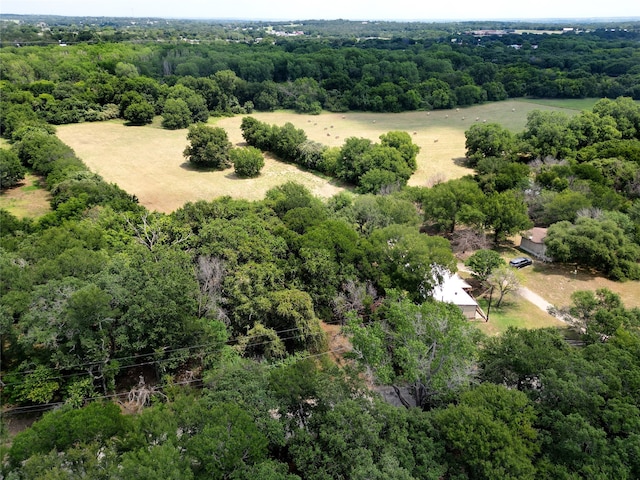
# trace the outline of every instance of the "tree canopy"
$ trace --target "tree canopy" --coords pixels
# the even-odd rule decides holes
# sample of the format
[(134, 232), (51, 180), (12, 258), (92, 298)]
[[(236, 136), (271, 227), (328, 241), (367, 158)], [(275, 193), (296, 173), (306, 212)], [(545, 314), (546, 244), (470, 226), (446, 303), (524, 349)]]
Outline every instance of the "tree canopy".
[(223, 169), (227, 168), (231, 165), (230, 156), (232, 145), (225, 130), (219, 127), (210, 127), (204, 124), (197, 124), (189, 127), (187, 139), (190, 143), (185, 149), (183, 153), (186, 158), (196, 166), (206, 168)]
[[(40, 176), (51, 197), (51, 212), (37, 218), (20, 218), (0, 209), (0, 315), (3, 422), (0, 426), (1, 476), (8, 478), (361, 479), (640, 478), (640, 314), (610, 290), (578, 291), (558, 311), (574, 330), (571, 343), (556, 329), (518, 330), (487, 338), (454, 306), (430, 298), (444, 270), (456, 270), (450, 237), (476, 249), (488, 232), (497, 244), (533, 225), (548, 226), (547, 253), (560, 261), (602, 270), (613, 279), (638, 278), (640, 202), (638, 96), (637, 25), (631, 22), (555, 35), (511, 32), (507, 21), (501, 35), (472, 36), (479, 23), (434, 25), (386, 22), (306, 21), (303, 35), (292, 36), (297, 25), (213, 22), (50, 19), (8, 16), (14, 21), (0, 22), (0, 115), (2, 189), (20, 180), (24, 171)], [(239, 175), (256, 175), (263, 166), (262, 151), (349, 183), (354, 189), (324, 201), (294, 181), (275, 186), (259, 201), (225, 197), (188, 203), (171, 214), (150, 212), (131, 195), (92, 172), (55, 134), (55, 124), (121, 119), (132, 125), (149, 123), (159, 114), (166, 128), (189, 128), (185, 156), (198, 167), (227, 168), (233, 163)], [(471, 175), (426, 188), (405, 186), (417, 167), (418, 149), (408, 132), (390, 131), (374, 140), (352, 137), (339, 147), (325, 147), (291, 124), (267, 125), (247, 115), (253, 110), (291, 109), (306, 114), (349, 111), (392, 112), (454, 107), (523, 95), (561, 98), (604, 97), (591, 110), (571, 116), (543, 111), (531, 112), (522, 132), (478, 122), (466, 134)], [(495, 250), (472, 254), (468, 265), (503, 296), (517, 287), (515, 271), (504, 266)], [(233, 149), (224, 130), (204, 125), (210, 115), (243, 115), (241, 130), (250, 148)], [(38, 420), (18, 434), (6, 430), (7, 417), (26, 413)]]

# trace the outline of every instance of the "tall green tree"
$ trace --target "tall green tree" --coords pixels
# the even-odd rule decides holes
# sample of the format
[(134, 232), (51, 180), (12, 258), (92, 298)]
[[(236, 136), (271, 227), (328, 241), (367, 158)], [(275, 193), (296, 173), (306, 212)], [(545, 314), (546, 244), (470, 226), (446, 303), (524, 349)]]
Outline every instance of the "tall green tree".
[(185, 149), (183, 154), (190, 162), (199, 167), (220, 169), (221, 170), (230, 167), (230, 153), (232, 145), (225, 130), (219, 127), (210, 127), (204, 124), (197, 124), (190, 127), (187, 135), (187, 139), (190, 143)]
[(411, 137), (407, 132), (399, 131), (391, 131), (380, 136), (381, 144), (387, 146), (391, 147), (399, 151), (407, 165), (414, 171), (417, 167), (416, 158), (420, 150), (419, 146), (413, 143)]
[(165, 128), (174, 130), (188, 127), (192, 122), (191, 112), (185, 100), (181, 98), (174, 99), (174, 97), (166, 100), (162, 113), (162, 126)]
[(2, 148), (0, 151), (0, 189), (5, 189), (17, 185), (21, 180), (25, 178), (26, 169), (22, 165), (16, 153), (11, 150)]
[(496, 123), (489, 123), (485, 124), (474, 124), (465, 132), (466, 142), (465, 140), (466, 155), (473, 163), (477, 163), (481, 159), (487, 157), (504, 157), (511, 154), (515, 146), (515, 136), (507, 129)]
[(255, 463), (265, 460), (267, 455), (267, 438), (258, 430), (254, 421), (248, 413), (238, 405), (221, 403), (214, 406), (207, 414), (206, 422), (202, 429), (194, 435), (190, 437), (186, 443), (186, 454), (190, 461), (195, 463), (194, 468), (197, 475), (204, 475), (216, 478), (222, 478)]
[(614, 119), (617, 129), (620, 133), (623, 139), (640, 139), (640, 108), (632, 98), (628, 97), (619, 97), (614, 100), (608, 98), (604, 98), (598, 101), (594, 106), (592, 110), (595, 114), (603, 118), (610, 117)]
[(535, 414), (533, 406), (525, 394), (496, 385), (486, 383), (463, 394), (460, 403), (435, 412), (434, 421), (444, 442), (450, 467), (450, 474), (458, 473), (466, 478), (475, 479), (503, 478), (508, 479), (536, 479), (536, 470), (533, 463), (539, 450), (539, 442), (535, 428)]
[(415, 301), (422, 301), (428, 297), (429, 293), (437, 281), (433, 274), (433, 266), (437, 265), (455, 271), (455, 263), (449, 242), (445, 238), (434, 236), (427, 236), (419, 232), (417, 228), (403, 225), (391, 225), (385, 228), (374, 231), (369, 240), (371, 247), (368, 253), (368, 263), (372, 265), (371, 274), (381, 288), (396, 288), (406, 291)]
[(615, 222), (606, 218), (598, 219), (586, 217), (580, 217), (573, 223), (565, 221), (556, 223), (549, 228), (545, 243), (547, 247), (547, 253), (557, 261), (564, 262), (573, 262), (599, 270), (613, 278), (620, 279), (626, 278), (633, 279), (640, 279), (640, 268), (638, 264), (640, 257), (640, 247), (636, 244), (631, 242), (629, 238)]
[(482, 206), (484, 199), (484, 195), (476, 182), (469, 178), (461, 178), (441, 183), (423, 191), (421, 200), (425, 223), (433, 225), (438, 231), (453, 233), (458, 224), (477, 225), (482, 224), (485, 215), (482, 211)]
[(204, 97), (187, 86), (181, 84), (177, 84), (169, 89), (167, 99), (183, 99), (189, 110), (191, 118), (191, 122), (197, 123), (198, 122), (206, 122), (209, 116), (209, 112)]
[(485, 216), (484, 223), (486, 227), (493, 230), (494, 234), (494, 241), (497, 242), (509, 235), (531, 228), (532, 223), (527, 214), (527, 207), (522, 198), (509, 189), (508, 191), (497, 193), (488, 196), (483, 206), (483, 211)]
[[(404, 406), (414, 405), (426, 410), (449, 398), (454, 392), (469, 385), (473, 378), (479, 333), (474, 326), (467, 321), (458, 306), (437, 302), (428, 302), (418, 305), (392, 291), (374, 322), (364, 325), (359, 318), (351, 320), (347, 327), (357, 360), (372, 369), (377, 383), (393, 386)], [(413, 399), (411, 403), (405, 398), (400, 387), (408, 386), (408, 391)]]
[(530, 112), (527, 116), (527, 123), (521, 137), (525, 142), (524, 150), (535, 158), (540, 158), (544, 159), (548, 156), (559, 159), (564, 159), (573, 156), (578, 143), (575, 132), (570, 128), (569, 118), (566, 114), (559, 112), (547, 112), (537, 110)]

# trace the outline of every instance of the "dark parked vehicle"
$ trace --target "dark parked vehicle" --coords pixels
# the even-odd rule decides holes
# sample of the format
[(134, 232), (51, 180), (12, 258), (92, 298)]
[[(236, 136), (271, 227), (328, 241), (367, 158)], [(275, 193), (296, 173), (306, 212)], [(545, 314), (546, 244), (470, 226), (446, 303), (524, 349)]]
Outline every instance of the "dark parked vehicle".
[(533, 263), (531, 259), (526, 257), (519, 257), (512, 259), (509, 263), (510, 266), (517, 268), (522, 268), (526, 266), (532, 265), (532, 263)]

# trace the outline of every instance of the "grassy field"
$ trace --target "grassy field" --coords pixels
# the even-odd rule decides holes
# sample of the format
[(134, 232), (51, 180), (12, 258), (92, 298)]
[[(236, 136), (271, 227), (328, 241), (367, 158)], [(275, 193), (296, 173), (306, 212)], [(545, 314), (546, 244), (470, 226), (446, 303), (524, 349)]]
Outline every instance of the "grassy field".
[(24, 180), (18, 185), (10, 189), (4, 190), (0, 193), (0, 208), (4, 208), (17, 217), (22, 218), (26, 217), (35, 218), (39, 217), (50, 211), (49, 194), (41, 185), (41, 178), (30, 174), (27, 174)]
[[(67, 125), (58, 127), (58, 137), (73, 149), (91, 170), (99, 174), (107, 181), (115, 183), (128, 192), (137, 195), (141, 203), (151, 210), (170, 212), (178, 208), (188, 201), (207, 200), (226, 195), (254, 200), (263, 198), (267, 190), (290, 180), (304, 184), (315, 194), (322, 197), (330, 197), (345, 188), (338, 183), (307, 172), (295, 166), (277, 161), (267, 154), (262, 175), (256, 179), (241, 179), (235, 176), (232, 169), (221, 171), (199, 171), (192, 169), (181, 153), (187, 145), (187, 130), (164, 130), (156, 124), (143, 127), (127, 127), (117, 120), (108, 122)], [(231, 141), (238, 142), (238, 134), (229, 131)]]
[[(290, 180), (294, 180), (307, 186), (315, 195), (326, 198), (343, 190), (345, 186), (294, 166), (280, 162), (268, 155), (262, 175), (256, 179), (238, 179), (231, 169), (220, 172), (203, 172), (190, 169), (181, 153), (186, 146), (186, 130), (163, 130), (157, 120), (152, 125), (141, 127), (126, 127), (119, 121), (65, 125), (58, 127), (58, 137), (75, 150), (76, 154), (94, 171), (138, 197), (143, 204), (152, 210), (171, 212), (186, 202), (228, 195), (238, 198), (261, 199), (267, 190)], [(579, 111), (515, 100), (444, 111), (410, 112), (395, 114), (353, 113), (338, 114), (325, 112), (318, 116), (301, 115), (290, 112), (257, 112), (251, 116), (268, 123), (282, 125), (287, 121), (304, 130), (309, 138), (329, 146), (341, 146), (346, 138), (353, 136), (368, 138), (378, 142), (380, 135), (392, 130), (407, 131), (421, 148), (418, 158), (418, 169), (409, 181), (409, 185), (420, 186), (430, 185), (436, 179), (445, 180), (459, 177), (472, 172), (464, 166), (465, 145), (464, 132), (475, 122), (497, 122), (515, 131), (523, 130), (527, 113), (533, 110), (561, 110), (573, 115)], [(233, 145), (244, 145), (239, 126), (243, 116), (225, 118), (212, 118), (208, 123), (225, 128)]]

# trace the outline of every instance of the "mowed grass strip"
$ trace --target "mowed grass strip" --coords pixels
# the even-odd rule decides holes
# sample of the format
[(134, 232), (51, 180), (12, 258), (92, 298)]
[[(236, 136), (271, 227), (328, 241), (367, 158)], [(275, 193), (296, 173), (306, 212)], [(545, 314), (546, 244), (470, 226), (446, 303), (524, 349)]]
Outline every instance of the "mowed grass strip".
[[(166, 212), (174, 211), (188, 201), (207, 200), (226, 195), (253, 200), (262, 199), (267, 190), (291, 180), (296, 181), (306, 186), (317, 196), (328, 198), (345, 189), (339, 182), (279, 161), (269, 155), (265, 155), (265, 166), (260, 177), (253, 179), (238, 179), (231, 170), (202, 172), (191, 169), (181, 154), (187, 144), (186, 138), (187, 130), (163, 130), (157, 120), (151, 125), (140, 127), (125, 126), (121, 121), (64, 125), (57, 127), (58, 137), (73, 149), (91, 170), (138, 197), (148, 209)], [(408, 182), (414, 186), (429, 186), (435, 181), (444, 181), (473, 173), (464, 165), (465, 147), (465, 131), (475, 123), (498, 123), (516, 132), (525, 128), (527, 114), (533, 110), (565, 110), (550, 106), (511, 100), (464, 108), (440, 111), (387, 114), (349, 112), (341, 114), (325, 112), (317, 116), (297, 114), (289, 111), (257, 112), (250, 115), (261, 121), (271, 124), (283, 125), (288, 122), (305, 131), (309, 139), (331, 146), (341, 147), (347, 137), (363, 137), (379, 143), (379, 136), (393, 130), (407, 131), (421, 148), (418, 158), (418, 169)], [(233, 145), (244, 145), (240, 127), (243, 116), (211, 118), (209, 124), (225, 128)]]
[[(536, 99), (522, 98), (517, 100), (518, 102), (529, 103), (534, 105), (550, 107), (557, 109), (562, 109), (580, 111), (588, 110), (590, 111), (600, 98), (588, 98), (566, 99)], [(566, 112), (567, 114), (571, 114), (571, 112)]]

